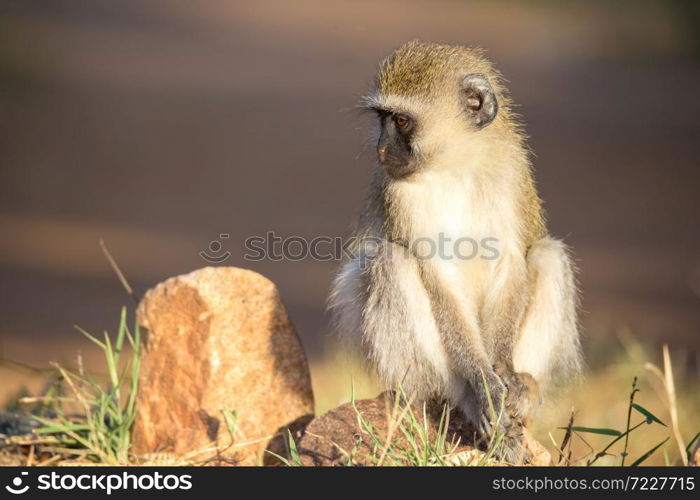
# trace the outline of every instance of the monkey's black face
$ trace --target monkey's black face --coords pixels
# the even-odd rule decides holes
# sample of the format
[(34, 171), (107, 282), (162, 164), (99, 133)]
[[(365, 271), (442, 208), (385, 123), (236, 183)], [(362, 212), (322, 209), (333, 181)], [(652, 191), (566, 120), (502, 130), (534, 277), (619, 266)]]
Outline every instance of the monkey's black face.
[(416, 126), (414, 119), (407, 114), (390, 112), (385, 110), (377, 110), (380, 121), (381, 131), (377, 146), (377, 151), (379, 162), (393, 178), (402, 178), (416, 171), (418, 166), (411, 145)]

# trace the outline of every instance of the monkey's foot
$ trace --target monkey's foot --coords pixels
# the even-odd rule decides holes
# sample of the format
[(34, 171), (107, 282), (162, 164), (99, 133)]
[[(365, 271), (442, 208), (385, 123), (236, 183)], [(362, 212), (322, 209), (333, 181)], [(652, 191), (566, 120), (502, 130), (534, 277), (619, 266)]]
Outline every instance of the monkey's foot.
[(520, 421), (524, 421), (539, 404), (540, 400), (539, 387), (534, 378), (528, 373), (522, 372), (518, 373), (502, 364), (498, 364), (493, 368), (506, 386), (507, 393), (505, 401), (505, 407), (506, 411), (511, 418)]
[(525, 445), (525, 441), (522, 424), (518, 422), (513, 422), (509, 427), (505, 429), (505, 434), (502, 442), (498, 449), (495, 450), (495, 454), (506, 463), (514, 465), (527, 464), (531, 462), (532, 458), (531, 453)]

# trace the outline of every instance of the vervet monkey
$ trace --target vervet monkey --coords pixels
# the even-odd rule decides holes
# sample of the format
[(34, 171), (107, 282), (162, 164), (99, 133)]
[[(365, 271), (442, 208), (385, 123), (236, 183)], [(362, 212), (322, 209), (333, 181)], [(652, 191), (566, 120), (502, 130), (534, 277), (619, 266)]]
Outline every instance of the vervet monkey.
[[(581, 362), (575, 277), (565, 244), (548, 235), (533, 177), (526, 141), (500, 76), (478, 49), (411, 41), (381, 61), (372, 91), (364, 100), (364, 107), (376, 113), (378, 125), (377, 151), (378, 167), (374, 170), (369, 195), (355, 229), (354, 257), (342, 263), (328, 303), (339, 334), (359, 348), (385, 384), (403, 389), (421, 399), (440, 398), (461, 409), (484, 437), (498, 429), (507, 435), (506, 459), (518, 460), (518, 428), (554, 383), (579, 371)], [(466, 240), (473, 242), (489, 241), (496, 254), (474, 256), (457, 247)], [(500, 408), (505, 408), (496, 429), (493, 416)], [(451, 241), (453, 248), (435, 248), (440, 242)]]

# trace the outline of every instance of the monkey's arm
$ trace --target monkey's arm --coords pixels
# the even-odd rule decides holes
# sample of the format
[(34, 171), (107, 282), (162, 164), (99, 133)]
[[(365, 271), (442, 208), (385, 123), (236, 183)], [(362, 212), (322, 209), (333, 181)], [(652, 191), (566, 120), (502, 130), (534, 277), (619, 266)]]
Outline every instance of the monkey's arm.
[(485, 297), (482, 315), (483, 330), (489, 356), (495, 371), (507, 388), (506, 408), (510, 416), (519, 419), (525, 418), (538, 398), (538, 390), (536, 382), (528, 374), (518, 373), (514, 366), (514, 348), (528, 303), (528, 294), (531, 287), (528, 278), (525, 258), (517, 254), (503, 255), (494, 273), (494, 281), (497, 285), (491, 288)]
[(421, 268), (423, 280), (431, 300), (432, 308), (452, 367), (462, 377), (463, 385), (453, 387), (452, 400), (460, 405), (463, 410), (479, 428), (484, 433), (489, 433), (494, 415), (498, 413), (505, 397), (505, 386), (494, 370), (479, 325), (477, 312), (474, 308), (472, 301), (462, 295), (460, 288), (461, 284), (452, 281), (455, 271), (440, 261), (423, 261)]

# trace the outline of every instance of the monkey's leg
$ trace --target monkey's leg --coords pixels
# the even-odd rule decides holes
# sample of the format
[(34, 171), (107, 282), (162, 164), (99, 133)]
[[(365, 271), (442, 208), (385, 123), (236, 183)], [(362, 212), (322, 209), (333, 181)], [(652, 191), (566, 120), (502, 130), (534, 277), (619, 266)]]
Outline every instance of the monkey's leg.
[(576, 316), (577, 304), (577, 292), (573, 268), (565, 246), (561, 241), (549, 238), (544, 238), (535, 242), (528, 253), (527, 260), (530, 294), (529, 301), (514, 350), (513, 363), (516, 371), (530, 374), (538, 384), (542, 393), (546, 391), (554, 379), (560, 380), (562, 376), (576, 373), (580, 368), (580, 342)]
[(429, 298), (421, 280), (416, 259), (402, 246), (385, 241), (376, 248), (370, 257), (352, 260), (345, 263), (336, 281), (330, 305), (340, 332), (345, 338), (361, 348), (383, 382), (391, 388), (401, 388), (420, 399), (442, 393), (451, 378), (451, 369), (432, 312)]

